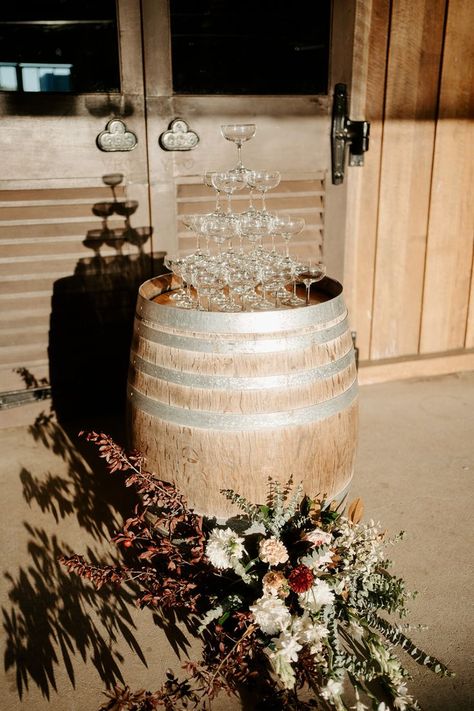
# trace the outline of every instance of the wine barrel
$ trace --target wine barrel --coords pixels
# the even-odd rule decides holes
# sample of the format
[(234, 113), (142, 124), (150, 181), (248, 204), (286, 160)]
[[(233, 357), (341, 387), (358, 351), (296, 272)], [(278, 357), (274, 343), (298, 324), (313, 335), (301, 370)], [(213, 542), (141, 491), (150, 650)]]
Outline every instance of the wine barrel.
[(146, 281), (139, 290), (132, 345), (128, 387), (128, 416), (132, 446), (145, 455), (147, 467), (162, 479), (174, 483), (197, 512), (222, 519), (238, 512), (222, 495), (220, 489), (232, 489), (255, 503), (265, 503), (269, 476), (285, 484), (292, 474), (295, 484), (300, 482), (309, 496), (324, 495), (332, 499), (344, 495), (352, 477), (357, 435), (357, 378), (353, 346), (340, 284), (327, 277), (312, 291), (312, 305), (300, 308), (258, 312), (227, 313), (177, 309), (168, 296), (173, 284), (170, 274)]

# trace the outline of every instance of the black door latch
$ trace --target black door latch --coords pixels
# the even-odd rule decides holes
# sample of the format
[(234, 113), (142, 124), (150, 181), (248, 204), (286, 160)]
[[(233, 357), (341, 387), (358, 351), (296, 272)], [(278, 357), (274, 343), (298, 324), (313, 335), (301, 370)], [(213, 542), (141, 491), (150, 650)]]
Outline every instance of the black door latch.
[(347, 86), (343, 84), (336, 84), (334, 94), (332, 118), (331, 141), (332, 169), (332, 183), (336, 185), (343, 183), (345, 168), (346, 145), (349, 145), (349, 166), (364, 166), (364, 153), (368, 150), (369, 146), (370, 123), (366, 121), (353, 121), (348, 117), (347, 100)]

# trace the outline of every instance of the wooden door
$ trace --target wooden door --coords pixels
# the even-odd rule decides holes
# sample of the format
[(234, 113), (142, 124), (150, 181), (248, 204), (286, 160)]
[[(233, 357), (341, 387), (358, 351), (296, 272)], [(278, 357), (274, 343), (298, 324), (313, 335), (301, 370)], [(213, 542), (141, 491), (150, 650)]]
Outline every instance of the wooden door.
[[(110, 295), (117, 269), (130, 272), (138, 250), (127, 242), (123, 247), (123, 261), (118, 265), (115, 242), (101, 243), (98, 259), (90, 244), (84, 244), (85, 235), (102, 230), (102, 218), (93, 212), (94, 204), (113, 200), (112, 191), (101, 179), (106, 174), (123, 174), (123, 180), (116, 190), (117, 200), (135, 200), (139, 203), (131, 224), (149, 226), (148, 177), (139, 1), (119, 0), (118, 4), (106, 2), (62, 3), (65, 9), (61, 16), (61, 2), (23, 3), (21, 10), (3, 8), (0, 14), (3, 49), (8, 46), (0, 63), (2, 130), (0, 134), (1, 173), (0, 180), (0, 392), (23, 387), (16, 368), (26, 368), (38, 379), (48, 376), (52, 329), (65, 342), (58, 361), (66, 360), (67, 348), (83, 355), (73, 364), (77, 372), (90, 373), (104, 368), (104, 362), (94, 363), (93, 343), (106, 309), (115, 310)], [(98, 148), (96, 140), (111, 118), (119, 119), (138, 141), (134, 150), (104, 152)], [(69, 80), (63, 67), (71, 67), (75, 75), (70, 91), (60, 82), (51, 93), (44, 82)], [(97, 47), (108, 39), (107, 52), (114, 56), (92, 56), (87, 43)], [(107, 220), (110, 229), (123, 227), (125, 218), (115, 212)], [(52, 321), (52, 302), (62, 311), (61, 323)], [(73, 43), (77, 54), (84, 53), (84, 66), (76, 55), (72, 61), (67, 53)], [(29, 45), (43, 54), (35, 65)], [(124, 294), (118, 291), (117, 308), (123, 310)], [(89, 308), (81, 315), (77, 310), (88, 301)], [(95, 296), (85, 294), (92, 281)], [(50, 43), (58, 64), (51, 60)], [(21, 86), (14, 83), (14, 67)], [(87, 340), (92, 348), (80, 351)], [(96, 90), (101, 77), (105, 85)], [(109, 354), (112, 370), (114, 356)], [(60, 361), (57, 368), (68, 367)], [(16, 56), (11, 47), (18, 47)]]
[(474, 307), (473, 279), (474, 189), (473, 155), (474, 121), (474, 62), (472, 36), (474, 29), (474, 6), (469, 0), (435, 1), (416, 0), (364, 0), (357, 5), (355, 48), (364, 48), (355, 58), (353, 117), (371, 120), (371, 146), (364, 170), (349, 176), (349, 203), (346, 235), (345, 288), (362, 361), (361, 382), (450, 373), (474, 367), (473, 339)]
[[(328, 9), (328, 66), (325, 70), (324, 90), (317, 92), (219, 95), (218, 90), (205, 94), (178, 93), (172, 66), (172, 14), (183, 0), (118, 0), (107, 22), (116, 23), (120, 83), (105, 91), (80, 89), (69, 93), (13, 92), (6, 86), (0, 96), (3, 117), (0, 144), (3, 168), (0, 183), (0, 267), (1, 273), (0, 392), (23, 386), (16, 369), (24, 367), (38, 378), (63, 376), (69, 366), (69, 382), (80, 372), (79, 384), (66, 400), (82, 396), (84, 407), (92, 390), (107, 400), (119, 386), (111, 378), (109, 390), (102, 388), (119, 356), (113, 353), (115, 320), (130, 307), (130, 298), (116, 272), (137, 278), (137, 247), (126, 243), (123, 249), (125, 260), (118, 264), (114, 244), (101, 244), (99, 271), (91, 246), (83, 243), (88, 231), (100, 229), (101, 218), (91, 212), (95, 203), (111, 200), (111, 190), (102, 181), (102, 176), (119, 172), (125, 177), (117, 190), (117, 199), (138, 201), (132, 226), (152, 226), (154, 238), (145, 247), (151, 256), (178, 248), (187, 252), (192, 246), (189, 237), (182, 232), (178, 217), (182, 212), (207, 212), (213, 205), (213, 195), (201, 184), (204, 170), (229, 168), (235, 163), (235, 148), (220, 136), (219, 124), (240, 121), (257, 123), (257, 136), (245, 146), (245, 159), (250, 166), (281, 170), (282, 184), (269, 196), (268, 207), (304, 216), (307, 224), (300, 240), (292, 246), (296, 252), (306, 249), (325, 258), (331, 276), (343, 277), (346, 186), (332, 187), (330, 177), (330, 123), (332, 86), (338, 81), (350, 84), (355, 6), (340, 0), (320, 4)], [(197, 149), (185, 152), (166, 152), (160, 147), (159, 137), (177, 117), (184, 119), (200, 138)], [(111, 119), (120, 119), (138, 141), (132, 151), (102, 152), (95, 141)], [(68, 16), (63, 24), (86, 23), (101, 15), (99, 4), (85, 0), (78, 15)], [(54, 28), (58, 19), (50, 9), (58, 2), (41, 3), (43, 25)], [(100, 292), (91, 305), (84, 279), (92, 269)], [(115, 212), (107, 221), (110, 228), (123, 226), (123, 217)], [(101, 67), (89, 58), (89, 76), (99, 76)], [(303, 44), (293, 49), (313, 55), (314, 48)], [(245, 47), (228, 45), (238, 59)], [(301, 4), (314, 14), (312, 3)], [(5, 74), (0, 59), (0, 83)], [(100, 0), (108, 7), (114, 0)], [(278, 3), (267, 6), (272, 13)], [(69, 3), (76, 13), (78, 3)], [(109, 329), (103, 337), (104, 321)], [(278, 90), (278, 74), (273, 81)], [(99, 348), (96, 340), (106, 340)]]
[[(344, 252), (345, 186), (332, 187), (329, 142), (332, 86), (338, 81), (350, 83), (352, 64), (352, 48), (355, 5), (338, 0), (316, 4), (304, 2), (290, 10), (286, 2), (252, 4), (245, 1), (236, 6), (237, 14), (225, 2), (191, 3), (184, 0), (146, 0), (143, 4), (146, 107), (152, 220), (155, 227), (155, 246), (160, 249), (189, 251), (194, 245), (194, 240), (180, 223), (178, 215), (191, 212), (208, 212), (214, 208), (214, 197), (211, 190), (202, 184), (205, 170), (227, 170), (236, 163), (236, 148), (221, 137), (219, 126), (226, 123), (256, 123), (256, 136), (243, 147), (244, 163), (250, 167), (278, 170), (283, 174), (281, 184), (267, 196), (269, 209), (297, 213), (306, 218), (304, 233), (292, 246), (296, 253), (308, 250), (323, 257), (332, 276), (342, 279)], [(303, 23), (319, 23), (328, 7), (329, 61), (324, 90), (317, 93), (271, 91), (282, 86), (284, 80), (272, 77), (267, 85), (262, 80), (264, 94), (251, 89), (232, 94), (226, 87), (226, 76), (218, 78), (208, 92), (184, 85), (179, 70), (183, 63), (179, 54), (184, 45), (201, 42), (206, 13), (216, 13), (220, 7), (225, 14), (224, 26), (209, 25), (208, 32), (216, 32), (213, 36), (216, 66), (230, 56), (243, 64), (242, 56), (253, 51), (252, 37), (242, 39), (242, 26), (251, 28), (258, 14), (266, 16), (268, 25), (281, 9), (281, 23), (290, 22), (291, 17), (300, 15)], [(183, 119), (200, 140), (196, 148), (189, 151), (164, 151), (159, 144), (159, 137), (176, 118)], [(315, 48), (291, 38), (291, 28), (285, 27), (290, 44), (293, 40), (293, 51), (307, 52), (306, 66), (311, 68)], [(262, 68), (260, 55), (255, 61), (253, 72), (272, 71), (272, 60)], [(258, 42), (273, 30), (271, 26), (255, 30)], [(245, 208), (248, 195), (238, 194), (237, 210)], [(246, 62), (241, 73), (243, 83), (253, 69)], [(194, 63), (191, 52), (190, 64), (199, 63), (199, 55), (196, 51)]]

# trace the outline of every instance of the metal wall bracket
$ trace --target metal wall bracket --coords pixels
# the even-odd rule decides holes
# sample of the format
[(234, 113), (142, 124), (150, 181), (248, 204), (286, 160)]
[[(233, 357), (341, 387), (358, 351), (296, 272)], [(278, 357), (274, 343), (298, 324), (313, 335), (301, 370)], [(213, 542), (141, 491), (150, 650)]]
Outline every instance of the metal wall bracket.
[(349, 166), (364, 166), (364, 153), (368, 150), (369, 146), (370, 123), (366, 121), (353, 121), (348, 117), (347, 98), (347, 86), (343, 84), (336, 84), (334, 93), (331, 136), (332, 174), (332, 183), (336, 185), (343, 183), (345, 169), (346, 145), (349, 145)]
[(124, 122), (119, 119), (113, 119), (108, 122), (104, 131), (100, 132), (96, 139), (97, 148), (105, 152), (130, 151), (136, 147), (138, 140), (136, 134), (129, 130)]
[(162, 149), (168, 151), (187, 151), (196, 148), (199, 142), (199, 137), (197, 133), (190, 128), (185, 120), (178, 118), (170, 122), (168, 129), (161, 134), (159, 138), (159, 144)]

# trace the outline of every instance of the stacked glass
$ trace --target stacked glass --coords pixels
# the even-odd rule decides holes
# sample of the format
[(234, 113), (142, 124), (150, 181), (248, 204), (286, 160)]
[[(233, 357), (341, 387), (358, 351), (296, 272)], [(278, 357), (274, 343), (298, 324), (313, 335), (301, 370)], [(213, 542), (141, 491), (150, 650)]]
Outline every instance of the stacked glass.
[[(196, 250), (187, 256), (169, 255), (165, 258), (165, 264), (182, 282), (182, 288), (174, 291), (170, 297), (178, 308), (229, 312), (283, 309), (309, 305), (311, 284), (323, 278), (326, 272), (325, 266), (317, 259), (290, 255), (290, 243), (292, 238), (302, 232), (306, 223), (303, 218), (286, 214), (274, 214), (267, 210), (265, 194), (279, 185), (281, 176), (277, 170), (250, 170), (243, 165), (241, 154), (242, 144), (254, 136), (257, 127), (253, 124), (228, 124), (220, 127), (223, 137), (235, 143), (238, 151), (238, 164), (229, 171), (208, 171), (204, 177), (204, 184), (216, 191), (216, 206), (210, 214), (183, 214), (180, 219), (196, 237)], [(249, 189), (249, 204), (244, 212), (234, 212), (232, 202), (233, 195), (245, 189)], [(284, 254), (275, 249), (276, 236), (282, 237), (285, 244)], [(303, 299), (297, 295), (297, 283), (304, 283), (307, 297)], [(226, 206), (222, 205), (222, 195), (226, 197)], [(255, 202), (259, 199), (261, 203), (257, 209)]]

